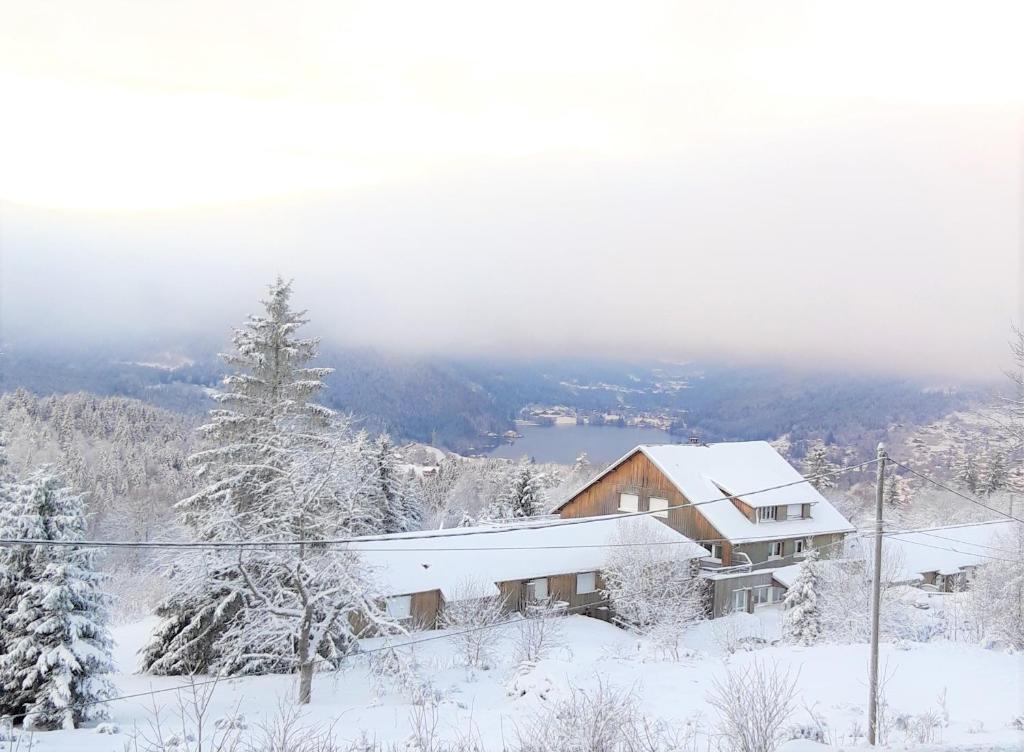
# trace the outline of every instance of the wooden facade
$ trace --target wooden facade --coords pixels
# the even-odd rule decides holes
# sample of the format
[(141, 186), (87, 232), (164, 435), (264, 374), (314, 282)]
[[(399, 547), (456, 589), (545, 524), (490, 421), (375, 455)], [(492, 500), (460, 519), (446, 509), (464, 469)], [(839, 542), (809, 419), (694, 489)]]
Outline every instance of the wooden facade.
[[(620, 493), (636, 494), (639, 498), (638, 511), (649, 511), (651, 498), (666, 499), (670, 507), (685, 505), (681, 508), (668, 510), (665, 517), (654, 516), (680, 533), (697, 542), (722, 540), (723, 536), (694, 508), (689, 506), (689, 501), (642, 452), (638, 451), (562, 504), (557, 511), (564, 518), (576, 518), (615, 514), (620, 511)], [(728, 565), (731, 561), (731, 547), (727, 541), (723, 541), (722, 565)]]
[[(530, 579), (506, 581), (496, 583), (507, 613), (523, 612), (528, 604), (527, 585), (535, 580), (547, 580), (548, 597), (553, 601), (563, 603), (574, 613), (606, 619), (607, 609), (602, 609), (604, 583), (600, 572), (594, 571), (595, 588), (592, 592), (577, 593), (577, 577), (591, 572), (565, 573)], [(445, 600), (441, 592), (436, 590), (398, 595), (393, 597), (410, 597), (410, 615), (402, 621), (409, 627), (416, 629), (435, 629), (441, 626)], [(353, 619), (352, 623), (354, 631), (370, 635), (373, 630)], [(386, 609), (386, 598), (377, 605)]]
[[(639, 498), (638, 511), (649, 511), (651, 498), (666, 499), (670, 507), (683, 505), (679, 509), (668, 509), (664, 517), (653, 515), (669, 526), (698, 543), (717, 542), (721, 544), (721, 566), (743, 565), (747, 563), (747, 558), (735, 555), (742, 551), (757, 568), (777, 565), (771, 560), (771, 543), (781, 541), (783, 546), (782, 557), (791, 557), (796, 551), (797, 541), (808, 541), (810, 546), (820, 549), (825, 546), (830, 546), (842, 538), (842, 534), (819, 535), (809, 539), (805, 536), (780, 537), (776, 541), (768, 540), (734, 544), (726, 539), (689, 501), (643, 452), (637, 451), (562, 504), (557, 511), (564, 519), (614, 514), (620, 511), (620, 494), (633, 494)], [(733, 504), (753, 523), (757, 524), (757, 509), (737, 498), (732, 498)], [(777, 520), (786, 520), (788, 512), (788, 506), (775, 506)], [(760, 523), (766, 537), (772, 534), (772, 521)], [(810, 504), (802, 504), (801, 518), (810, 517)], [(724, 496), (730, 492), (722, 489)]]

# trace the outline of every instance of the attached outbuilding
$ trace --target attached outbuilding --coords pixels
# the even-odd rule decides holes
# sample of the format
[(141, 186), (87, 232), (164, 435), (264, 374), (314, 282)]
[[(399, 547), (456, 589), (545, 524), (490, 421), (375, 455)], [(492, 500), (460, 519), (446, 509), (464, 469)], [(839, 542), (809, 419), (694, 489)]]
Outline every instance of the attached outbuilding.
[(618, 516), (579, 520), (531, 520), (505, 526), (485, 526), (368, 537), (350, 545), (374, 572), (390, 616), (427, 629), (438, 627), (446, 603), (460, 599), (502, 596), (507, 610), (520, 612), (532, 601), (546, 599), (578, 613), (605, 619), (609, 613), (602, 594), (601, 572), (614, 548), (620, 545), (622, 524), (630, 525), (630, 535), (643, 541), (645, 532), (661, 546), (671, 544), (676, 558), (695, 560), (707, 554), (706, 550), (676, 531), (667, 538), (663, 525), (647, 517), (630, 518), (627, 524)]

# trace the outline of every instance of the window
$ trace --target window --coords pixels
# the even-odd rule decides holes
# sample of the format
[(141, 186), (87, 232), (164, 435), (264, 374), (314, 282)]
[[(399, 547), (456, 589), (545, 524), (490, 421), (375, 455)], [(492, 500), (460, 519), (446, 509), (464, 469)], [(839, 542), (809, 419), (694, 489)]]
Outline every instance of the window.
[(770, 543), (769, 558), (781, 558), (783, 554), (783, 541), (774, 541)]
[(787, 519), (799, 519), (803, 517), (803, 505), (799, 504), (791, 504), (787, 506)]
[(747, 597), (748, 589), (738, 589), (733, 591), (733, 599), (732, 606), (733, 610), (737, 612), (746, 611), (747, 607)]
[(757, 510), (757, 517), (759, 521), (764, 521), (769, 520), (773, 521), (777, 519), (777, 508), (773, 506), (767, 507), (759, 507)]
[(578, 573), (576, 579), (576, 591), (577, 595), (586, 594), (596, 592), (596, 572)]
[(804, 553), (806, 545), (806, 540), (801, 539), (794, 541), (794, 554), (800, 554)]
[(651, 516), (662, 518), (668, 518), (668, 508), (669, 504), (668, 500), (663, 498), (651, 497), (649, 500), (649, 510), (653, 513)]
[(528, 588), (532, 589), (532, 597), (537, 600), (543, 600), (548, 598), (548, 578), (539, 578), (527, 582)]
[(764, 585), (762, 586), (755, 586), (752, 591), (753, 595), (753, 602), (755, 606), (758, 605), (768, 604), (772, 602), (771, 597), (772, 593), (772, 589), (770, 585)]
[(619, 511), (626, 512), (637, 512), (639, 509), (639, 496), (635, 494), (620, 493)]
[(386, 599), (386, 609), (388, 616), (394, 619), (404, 619), (411, 616), (411, 595), (391, 597)]
[(722, 556), (722, 547), (720, 543), (704, 543), (703, 545), (710, 553), (710, 557), (712, 558), (721, 560)]

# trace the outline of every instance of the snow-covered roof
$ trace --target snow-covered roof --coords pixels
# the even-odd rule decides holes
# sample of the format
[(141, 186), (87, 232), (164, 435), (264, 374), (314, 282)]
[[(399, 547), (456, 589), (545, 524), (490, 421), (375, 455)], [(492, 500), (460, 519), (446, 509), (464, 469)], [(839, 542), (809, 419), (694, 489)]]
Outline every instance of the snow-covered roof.
[[(725, 538), (736, 544), (759, 539), (795, 537), (854, 531), (853, 526), (766, 441), (728, 442), (702, 445), (686, 444), (641, 445), (610, 466), (606, 473), (637, 452), (642, 452), (714, 527)], [(730, 494), (752, 507), (811, 504), (810, 517), (757, 523), (751, 521), (730, 501), (721, 498)]]
[[(882, 553), (890, 551), (899, 570), (896, 580), (906, 582), (921, 579), (924, 574), (934, 572), (944, 575), (957, 574), (963, 567), (979, 565), (995, 559), (1016, 556), (1015, 552), (1000, 548), (1000, 539), (1007, 537), (1016, 523), (1010, 520), (995, 520), (990, 522), (959, 525), (901, 533), (885, 534)], [(865, 535), (863, 542), (865, 556), (870, 558), (873, 553), (873, 538)]]
[(707, 551), (686, 537), (651, 518), (643, 517), (624, 520), (617, 516), (587, 518), (587, 522), (559, 521), (540, 527), (509, 526), (504, 528), (476, 527), (449, 530), (451, 537), (431, 537), (436, 531), (379, 536), (349, 545), (374, 569), (383, 596), (400, 595), (439, 590), (446, 599), (468, 595), (467, 588), (478, 594), (496, 594), (498, 582), (599, 570), (603, 567), (623, 525), (629, 525), (628, 538), (654, 541), (663, 546), (667, 540), (680, 558), (695, 558), (707, 555)]
[(796, 579), (801, 569), (802, 563), (790, 565), (784, 567), (780, 567), (770, 570), (773, 578), (781, 585), (788, 589)]

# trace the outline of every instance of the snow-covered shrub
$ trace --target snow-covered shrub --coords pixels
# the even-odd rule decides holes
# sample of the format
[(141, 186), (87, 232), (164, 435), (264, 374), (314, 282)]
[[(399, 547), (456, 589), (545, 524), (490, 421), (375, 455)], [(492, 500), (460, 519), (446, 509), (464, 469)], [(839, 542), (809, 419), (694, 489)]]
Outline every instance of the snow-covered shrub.
[(518, 663), (527, 662), (534, 663), (549, 656), (563, 641), (562, 619), (563, 610), (553, 604), (549, 598), (528, 605), (523, 618), (517, 625), (518, 630), (513, 650), (514, 661)]
[(452, 594), (452, 598), (445, 601), (440, 620), (442, 628), (453, 631), (452, 639), (467, 666), (486, 670), (492, 666), (499, 636), (495, 628), (505, 620), (504, 599), (496, 595), (480, 595), (494, 588), (468, 579)]
[(769, 665), (755, 659), (745, 670), (728, 670), (724, 678), (716, 678), (706, 701), (718, 712), (718, 726), (731, 752), (772, 752), (784, 739), (783, 729), (794, 711), (797, 676), (780, 670), (776, 664)]
[(1009, 532), (996, 536), (991, 545), (1004, 553), (995, 553), (992, 559), (977, 567), (967, 590), (963, 595), (967, 619), (974, 627), (974, 635), (978, 641), (999, 647), (1007, 647), (1017, 650), (1024, 650), (1024, 525), (1013, 525)]
[(898, 726), (904, 734), (905, 739), (908, 743), (912, 743), (920, 745), (941, 743), (941, 731), (944, 725), (941, 714), (934, 710), (929, 710), (919, 714), (900, 717), (898, 721)]
[(516, 743), (509, 752), (669, 752), (692, 748), (685, 742), (693, 727), (684, 728), (682, 733), (677, 733), (666, 724), (648, 719), (639, 710), (632, 691), (628, 689), (613, 689), (598, 677), (590, 692), (570, 685), (567, 696), (543, 708), (540, 714), (522, 728), (516, 730)]
[(95, 730), (97, 734), (115, 735), (120, 733), (120, 729), (115, 723), (104, 722), (98, 724)]
[(631, 519), (621, 521), (613, 540), (613, 549), (602, 572), (605, 587), (603, 593), (609, 600), (618, 624), (650, 637), (659, 650), (674, 660), (679, 660), (681, 637), (693, 623), (706, 616), (708, 582), (694, 574), (690, 559), (680, 555), (680, 547), (673, 544), (674, 539), (668, 530), (654, 534)]
[(424, 674), (414, 649), (402, 651), (393, 647), (370, 656), (369, 667), (371, 682), (378, 694), (383, 694), (387, 689), (392, 688), (403, 694), (414, 705), (435, 704), (441, 701), (443, 695)]

